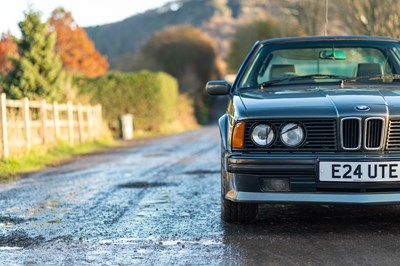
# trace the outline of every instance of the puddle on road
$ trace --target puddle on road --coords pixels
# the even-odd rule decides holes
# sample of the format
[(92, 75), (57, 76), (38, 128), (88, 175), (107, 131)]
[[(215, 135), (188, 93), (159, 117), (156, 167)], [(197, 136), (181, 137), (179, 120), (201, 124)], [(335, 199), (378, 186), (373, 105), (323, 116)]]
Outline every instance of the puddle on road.
[(55, 220), (47, 221), (48, 224), (57, 224), (62, 222), (62, 219), (57, 219)]
[(121, 239), (107, 240), (100, 240), (98, 244), (111, 245), (131, 245), (144, 246), (151, 245), (174, 246), (190, 246), (195, 245), (208, 246), (223, 245), (223, 242), (218, 240), (210, 239), (187, 240), (163, 240), (152, 238), (145, 239), (141, 238), (119, 238)]
[(117, 187), (122, 188), (136, 189), (143, 188), (148, 188), (163, 187), (172, 186), (176, 185), (172, 183), (160, 182), (148, 182), (142, 181), (144, 182), (131, 182), (123, 184), (121, 184)]
[(26, 210), (28, 211), (24, 214), (27, 216), (35, 216), (44, 213), (49, 213), (56, 214), (61, 212), (65, 212), (65, 209), (60, 209), (59, 205), (59, 201), (48, 201), (46, 202), (38, 203), (36, 206), (29, 209)]
[(43, 203), (39, 204), (39, 208), (44, 209), (54, 209), (58, 208), (58, 202), (56, 201), (50, 201)]
[(143, 157), (148, 158), (161, 157), (165, 157), (170, 156), (170, 154), (164, 153), (155, 153), (153, 154), (144, 154)]
[(24, 249), (21, 247), (15, 247), (3, 246), (5, 247), (0, 247), (0, 251), (9, 250), (15, 250)]

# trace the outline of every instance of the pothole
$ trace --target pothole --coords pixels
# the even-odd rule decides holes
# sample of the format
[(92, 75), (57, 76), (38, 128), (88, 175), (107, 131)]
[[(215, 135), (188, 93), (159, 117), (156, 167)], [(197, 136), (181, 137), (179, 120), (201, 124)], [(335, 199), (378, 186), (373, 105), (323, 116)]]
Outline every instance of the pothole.
[(0, 235), (0, 247), (23, 247), (23, 248), (42, 243), (45, 240), (43, 236), (41, 236), (31, 237), (24, 232), (22, 231), (14, 231), (9, 235), (3, 236), (5, 235)]
[(0, 216), (0, 223), (5, 224), (20, 224), (34, 219), (30, 218), (32, 219), (25, 219), (17, 217), (5, 216)]
[(162, 187), (171, 186), (174, 184), (163, 182), (128, 182), (130, 183), (120, 184), (119, 187), (122, 188), (138, 189), (141, 188), (147, 188)]
[(198, 169), (196, 170), (184, 172), (184, 174), (193, 175), (200, 175), (213, 174), (220, 173), (220, 171), (218, 170), (210, 170)]

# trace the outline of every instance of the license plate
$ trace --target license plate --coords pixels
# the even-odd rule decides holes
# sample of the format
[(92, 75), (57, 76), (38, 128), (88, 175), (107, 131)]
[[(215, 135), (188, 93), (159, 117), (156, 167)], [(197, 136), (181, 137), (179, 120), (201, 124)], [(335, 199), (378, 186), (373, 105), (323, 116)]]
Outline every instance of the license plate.
[(320, 181), (339, 182), (385, 182), (400, 181), (400, 162), (396, 161), (391, 161), (387, 162), (320, 162), (319, 167), (319, 173)]

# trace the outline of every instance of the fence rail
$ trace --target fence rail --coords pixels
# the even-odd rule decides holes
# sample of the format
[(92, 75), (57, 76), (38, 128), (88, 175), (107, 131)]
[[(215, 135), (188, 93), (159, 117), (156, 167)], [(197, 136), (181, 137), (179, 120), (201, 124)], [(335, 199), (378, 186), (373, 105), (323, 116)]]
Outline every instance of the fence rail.
[(102, 132), (102, 110), (101, 105), (73, 105), (70, 101), (66, 104), (52, 103), (48, 103), (44, 100), (40, 101), (30, 101), (26, 98), (19, 100), (14, 100), (6, 99), (6, 95), (2, 93), (0, 99), (0, 118), (1, 140), (1, 156), (5, 158), (22, 150), (23, 151), (31, 149), (32, 145), (45, 145), (54, 143), (61, 140), (67, 141), (72, 144), (78, 143), (99, 138)]

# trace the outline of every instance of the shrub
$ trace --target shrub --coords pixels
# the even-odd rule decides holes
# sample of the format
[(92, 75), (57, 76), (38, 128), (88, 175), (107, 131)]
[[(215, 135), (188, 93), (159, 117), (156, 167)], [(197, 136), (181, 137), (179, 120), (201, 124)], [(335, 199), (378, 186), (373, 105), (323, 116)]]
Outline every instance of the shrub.
[(89, 95), (91, 103), (100, 103), (103, 107), (103, 113), (111, 128), (114, 132), (118, 132), (118, 117), (123, 114), (129, 113), (133, 114), (135, 130), (157, 132), (176, 131), (180, 131), (179, 124), (179, 108), (181, 99), (179, 97), (177, 81), (171, 76), (162, 72), (157, 73), (145, 71), (134, 73), (123, 73), (115, 72), (96, 78), (78, 78), (75, 82), (79, 89), (81, 95)]

